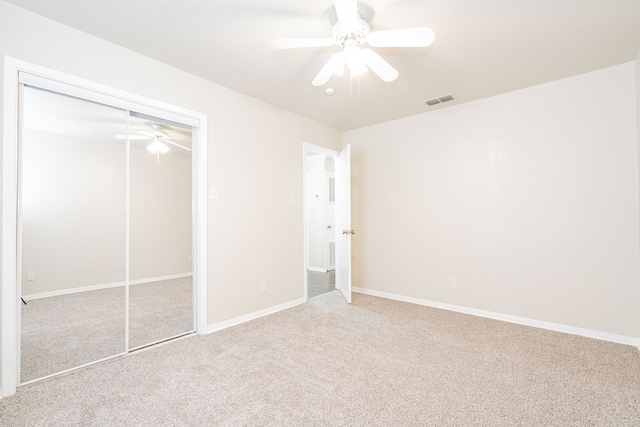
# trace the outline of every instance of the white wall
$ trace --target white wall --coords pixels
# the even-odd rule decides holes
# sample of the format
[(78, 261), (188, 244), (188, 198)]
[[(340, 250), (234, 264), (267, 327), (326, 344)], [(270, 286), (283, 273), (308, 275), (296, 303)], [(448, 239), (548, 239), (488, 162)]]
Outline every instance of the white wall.
[(150, 153), (144, 146), (131, 148), (130, 189), (130, 279), (134, 281), (151, 279), (184, 274), (192, 272), (192, 263), (189, 259), (192, 255), (192, 163), (190, 152), (181, 152), (180, 148), (172, 147), (168, 153), (161, 154), (159, 164), (155, 154)]
[[(209, 115), (208, 183), (219, 190), (219, 201), (210, 201), (208, 224), (208, 321), (211, 325), (302, 298), (304, 294), (303, 273), (304, 267), (302, 197), (303, 173), (302, 156), (303, 142), (339, 149), (341, 144), (340, 132), (212, 83), (177, 69), (0, 1), (0, 55), (7, 55), (79, 77)], [(259, 294), (260, 280), (268, 280), (268, 292)], [(298, 204), (289, 204), (291, 193), (297, 195)]]
[[(98, 286), (124, 282), (125, 242), (125, 141), (91, 141), (29, 129), (23, 131), (22, 165), (23, 195), (21, 200), (22, 228), (22, 295), (28, 296), (90, 286)], [(174, 150), (162, 155), (161, 162), (143, 147), (131, 146), (130, 210), (130, 280), (143, 280), (190, 273), (192, 205), (191, 200), (191, 156)], [(34, 271), (36, 280), (27, 281), (27, 271)]]
[[(348, 132), (343, 141), (352, 145), (354, 215), (354, 286), (371, 290), (632, 337), (640, 338), (640, 269), (638, 247), (638, 168), (636, 122), (637, 117), (634, 62), (412, 117)], [(450, 277), (457, 277), (459, 290), (450, 289)]]
[[(22, 229), (22, 295), (26, 296), (78, 287), (100, 285), (124, 281), (124, 271), (118, 271), (118, 264), (125, 262), (125, 143), (120, 144), (90, 141), (26, 128), (23, 133), (22, 157), (23, 161), (22, 177), (23, 187), (21, 203)], [(27, 271), (35, 272), (35, 281), (27, 281)]]

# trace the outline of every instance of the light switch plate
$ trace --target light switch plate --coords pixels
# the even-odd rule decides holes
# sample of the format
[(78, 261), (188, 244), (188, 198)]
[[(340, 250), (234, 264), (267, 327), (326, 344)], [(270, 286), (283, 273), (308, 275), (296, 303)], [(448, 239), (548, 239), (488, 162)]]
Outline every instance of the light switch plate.
[(212, 200), (219, 200), (219, 194), (218, 189), (219, 188), (211, 186), (209, 190), (209, 199)]

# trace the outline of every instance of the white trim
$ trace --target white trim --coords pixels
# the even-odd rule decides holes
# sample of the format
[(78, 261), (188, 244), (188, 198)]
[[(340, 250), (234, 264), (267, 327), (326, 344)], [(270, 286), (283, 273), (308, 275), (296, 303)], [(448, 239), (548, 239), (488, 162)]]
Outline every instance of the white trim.
[[(130, 181), (131, 153), (130, 128), (131, 110), (126, 110), (126, 125), (125, 158), (125, 233), (125, 266), (124, 275), (125, 295), (124, 299), (125, 305), (125, 321), (124, 348), (125, 352), (129, 352), (130, 330), (130, 290), (129, 286), (130, 270)], [(20, 73), (21, 78), (24, 73)]]
[(207, 115), (97, 83), (3, 55), (3, 72), (2, 153), (2, 226), (1, 291), (2, 317), (0, 367), (1, 374), (0, 387), (4, 396), (14, 394), (18, 383), (18, 370), (19, 350), (17, 333), (18, 329), (18, 305), (20, 301), (17, 291), (17, 260), (16, 241), (17, 219), (16, 213), (17, 193), (18, 102), (19, 72), (23, 72), (73, 86), (79, 90), (87, 90), (136, 104), (137, 108), (126, 108), (137, 112), (175, 121), (176, 115), (189, 118), (198, 125), (193, 129), (193, 217), (193, 244), (194, 254), (193, 271), (195, 286), (194, 299), (196, 299), (195, 311), (196, 333), (201, 334), (207, 333), (207, 219), (208, 215), (207, 194)]
[(17, 337), (17, 309), (18, 298), (16, 285), (17, 281), (17, 241), (16, 237), (17, 217), (17, 169), (18, 111), (18, 63), (11, 58), (4, 56), (3, 93), (2, 142), (2, 257), (0, 269), (2, 276), (1, 284), (2, 324), (1, 337), (2, 343), (1, 347), (2, 351), (0, 362), (1, 368), (1, 387), (4, 396), (14, 394), (18, 383), (18, 369), (19, 353)]
[(291, 308), (306, 302), (306, 296), (292, 301), (275, 306), (252, 313), (210, 325), (207, 330), (208, 333), (212, 333), (218, 331), (234, 326), (269, 315), (273, 314), (277, 312)]
[(110, 360), (122, 357), (128, 354), (126, 351), (121, 353), (116, 354), (97, 360), (93, 361), (74, 367), (70, 368), (57, 372), (22, 383), (19, 385), (23, 386), (44, 380), (62, 375), (82, 368), (90, 366)]
[(308, 266), (307, 269), (309, 271), (320, 272), (325, 273), (329, 270), (323, 268), (317, 267)]
[(178, 338), (186, 337), (194, 335), (194, 330), (188, 331), (154, 341), (136, 347), (128, 348), (127, 354), (157, 345), (161, 343), (169, 342)]
[(192, 244), (193, 257), (192, 269), (194, 277), (195, 291), (193, 296), (195, 312), (194, 317), (196, 333), (201, 335), (207, 333), (208, 314), (208, 273), (207, 269), (208, 257), (208, 191), (208, 150), (208, 124), (206, 115), (199, 114), (199, 126), (193, 129), (192, 138), (194, 142), (192, 154), (192, 165), (194, 177), (192, 192), (192, 213), (193, 217)]
[(187, 272), (185, 273), (162, 276), (151, 278), (133, 280), (129, 281), (129, 285), (135, 285), (154, 282), (158, 281), (169, 280), (187, 277), (193, 276), (193, 272)]
[(323, 155), (329, 157), (336, 157), (339, 152), (340, 151), (321, 146), (305, 142), (303, 143), (305, 155), (307, 151), (312, 151)]
[(162, 118), (174, 122), (195, 127), (198, 127), (202, 117), (196, 117), (191, 111), (159, 101), (153, 100), (93, 82), (88, 81), (31, 64), (35, 66), (25, 69), (19, 69), (19, 82), (31, 86), (37, 87), (78, 98), (83, 99), (124, 110), (131, 111), (158, 118), (158, 110), (162, 111)]
[(510, 315), (439, 302), (372, 290), (357, 287), (353, 287), (352, 290), (358, 293), (410, 303), (441, 309), (472, 315), (527, 326), (591, 338), (606, 341), (638, 347), (640, 351), (640, 338), (636, 338), (566, 325)]
[[(70, 288), (66, 289), (27, 295), (23, 295), (23, 298), (27, 301), (43, 298), (65, 295), (77, 293), (125, 286), (125, 282), (111, 282), (113, 283), (108, 283)], [(135, 281), (128, 281), (130, 286), (141, 284), (149, 283), (180, 278), (189, 277), (193, 275), (192, 273), (184, 273), (182, 274), (171, 275), (152, 278), (133, 280)]]

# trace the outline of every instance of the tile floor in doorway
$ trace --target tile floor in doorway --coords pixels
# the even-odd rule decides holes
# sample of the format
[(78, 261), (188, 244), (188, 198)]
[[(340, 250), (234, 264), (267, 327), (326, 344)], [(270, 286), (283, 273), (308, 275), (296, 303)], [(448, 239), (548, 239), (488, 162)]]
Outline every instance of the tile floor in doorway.
[(307, 274), (308, 298), (310, 298), (335, 290), (335, 270), (331, 270), (327, 272), (320, 272), (307, 270)]

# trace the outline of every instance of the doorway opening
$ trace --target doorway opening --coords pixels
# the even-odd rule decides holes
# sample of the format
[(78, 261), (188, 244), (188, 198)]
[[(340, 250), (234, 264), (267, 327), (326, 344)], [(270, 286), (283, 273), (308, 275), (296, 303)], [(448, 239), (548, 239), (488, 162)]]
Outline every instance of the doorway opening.
[(304, 173), (304, 234), (305, 238), (304, 275), (304, 294), (307, 299), (338, 289), (347, 301), (351, 303), (351, 237), (352, 233), (350, 215), (350, 149), (348, 145), (340, 152), (314, 145), (305, 143), (303, 151)]
[(306, 214), (307, 253), (306, 262), (308, 299), (335, 289), (335, 195), (334, 156), (308, 149), (306, 153), (306, 185), (305, 192)]

